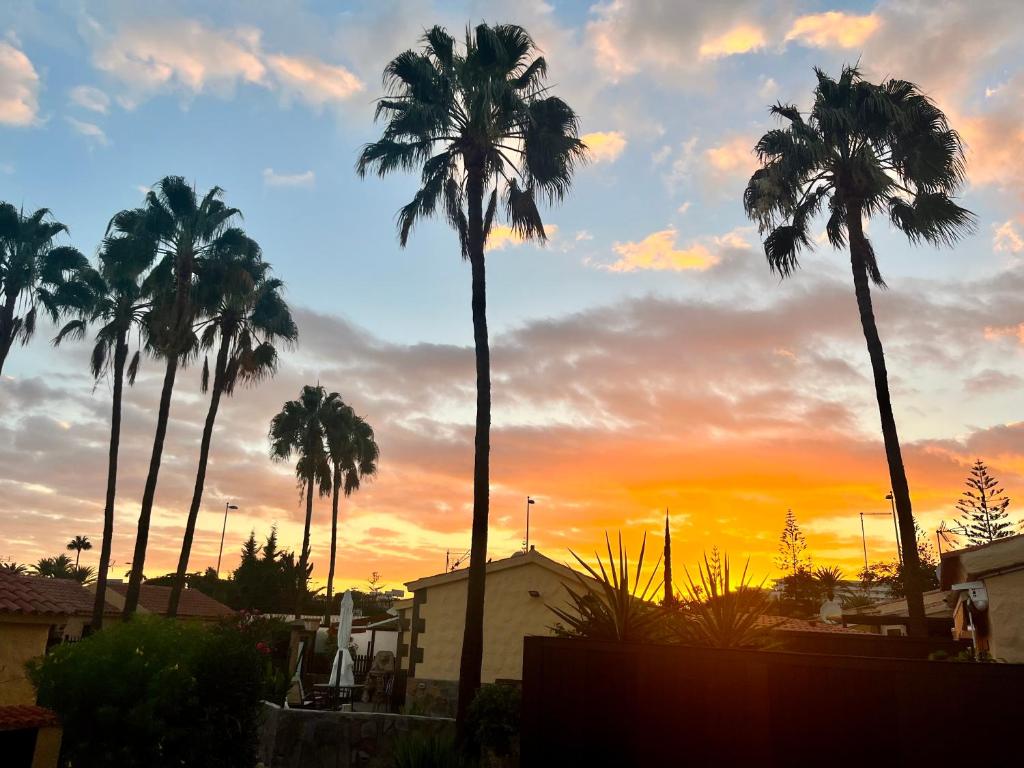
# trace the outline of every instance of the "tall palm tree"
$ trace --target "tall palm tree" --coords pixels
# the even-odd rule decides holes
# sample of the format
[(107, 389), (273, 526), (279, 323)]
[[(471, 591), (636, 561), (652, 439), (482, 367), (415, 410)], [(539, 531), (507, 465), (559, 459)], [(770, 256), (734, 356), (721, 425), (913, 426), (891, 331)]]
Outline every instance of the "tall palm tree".
[(76, 535), (66, 546), (67, 551), (76, 551), (75, 568), (79, 568), (79, 563), (81, 552), (93, 549), (92, 548), (92, 544), (86, 536)]
[(60, 294), (67, 289), (67, 275), (86, 266), (88, 261), (78, 250), (70, 246), (55, 245), (55, 237), (68, 231), (65, 225), (52, 219), (48, 209), (40, 209), (27, 216), (9, 203), (0, 202), (0, 375), (14, 341), (27, 343), (35, 331), (37, 310), (40, 305), (55, 320), (60, 316), (64, 302)]
[[(303, 541), (296, 573), (301, 576), (308, 573), (308, 565), (314, 489), (322, 496), (331, 492), (331, 471), (325, 443), (326, 429), (338, 402), (337, 392), (327, 396), (324, 386), (304, 386), (298, 399), (286, 402), (281, 411), (272, 419), (269, 431), (271, 459), (284, 461), (296, 456), (296, 477), (305, 499), (306, 507)], [(301, 616), (304, 591), (303, 584), (296, 584), (295, 617)]]
[(960, 139), (938, 107), (913, 84), (892, 78), (877, 85), (864, 80), (856, 68), (847, 66), (836, 81), (818, 69), (813, 107), (806, 117), (793, 105), (776, 104), (770, 112), (788, 123), (785, 128), (768, 131), (755, 146), (761, 166), (752, 176), (744, 193), (744, 210), (766, 236), (763, 244), (770, 268), (781, 277), (789, 277), (797, 269), (800, 250), (812, 247), (810, 223), (827, 203), (826, 235), (836, 249), (848, 246), (859, 314), (871, 362), (888, 467), (902, 540), (911, 634), (926, 633), (921, 585), (916, 583), (918, 559), (910, 494), (891, 402), (883, 350), (873, 313), (870, 284), (885, 288), (874, 250), (863, 229), (864, 218), (880, 212), (913, 243), (952, 244), (973, 228), (974, 216), (952, 200), (965, 179), (965, 161)]
[(420, 171), (422, 185), (409, 204), (398, 210), (398, 235), (403, 247), (416, 221), (441, 212), (459, 235), (461, 256), (470, 262), (477, 393), (472, 536), (465, 628), (460, 669), (458, 720), (463, 728), (466, 711), (480, 684), (483, 649), (483, 615), (489, 503), (490, 361), (486, 316), (485, 245), (498, 212), (499, 191), (510, 227), (520, 236), (544, 241), (546, 236), (537, 201), (555, 202), (567, 195), (575, 168), (584, 159), (586, 147), (578, 137), (578, 117), (563, 100), (549, 95), (544, 83), (547, 66), (527, 32), (517, 25), (481, 25), (467, 30), (463, 48), (440, 26), (425, 33), (422, 50), (401, 52), (384, 70), (386, 95), (377, 102), (376, 116), (386, 120), (382, 138), (364, 147), (357, 164), (357, 173), (383, 176), (397, 170)]
[(108, 228), (114, 237), (136, 237), (150, 243), (160, 261), (154, 270), (166, 276), (173, 289), (156, 293), (149, 316), (148, 331), (150, 348), (165, 359), (165, 370), (158, 410), (152, 453), (141, 505), (131, 572), (123, 610), (124, 619), (130, 619), (136, 611), (143, 575), (152, 512), (177, 368), (193, 351), (195, 346), (193, 288), (196, 261), (217, 248), (222, 238), (235, 236), (227, 225), (240, 212), (225, 205), (220, 187), (211, 188), (201, 200), (194, 189), (180, 176), (169, 176), (160, 180), (147, 195), (143, 208), (122, 211), (114, 216)]
[(372, 427), (337, 396), (334, 409), (327, 424), (326, 437), (328, 456), (332, 471), (332, 514), (330, 556), (325, 607), (325, 623), (329, 623), (333, 593), (336, 558), (337, 528), (340, 498), (342, 493), (347, 497), (360, 489), (361, 481), (376, 475), (379, 450)]
[(107, 238), (99, 257), (99, 267), (83, 269), (78, 282), (86, 287), (88, 294), (79, 317), (67, 323), (55, 337), (54, 344), (59, 345), (67, 338), (83, 338), (90, 324), (99, 325), (90, 359), (90, 368), (95, 381), (110, 374), (112, 382), (111, 420), (103, 530), (91, 626), (95, 632), (102, 627), (106, 605), (105, 592), (110, 563), (114, 523), (123, 390), (125, 378), (130, 386), (134, 383), (140, 363), (140, 349), (136, 349), (129, 360), (131, 335), (136, 334), (141, 337), (150, 305), (151, 284), (147, 274), (153, 263), (154, 252), (146, 242), (133, 237)]
[(259, 245), (239, 232), (237, 237), (223, 238), (220, 247), (198, 263), (197, 303), (204, 316), (198, 330), (201, 347), (208, 350), (217, 347), (211, 388), (208, 361), (203, 364), (202, 391), (210, 390), (210, 402), (201, 440), (197, 473), (177, 570), (169, 601), (168, 616), (175, 617), (182, 592), (203, 493), (214, 425), (222, 396), (233, 394), (236, 383), (255, 383), (274, 375), (279, 361), (275, 343), (292, 343), (297, 339), (298, 331), (282, 295), (283, 283), (270, 277), (270, 267), (262, 258)]

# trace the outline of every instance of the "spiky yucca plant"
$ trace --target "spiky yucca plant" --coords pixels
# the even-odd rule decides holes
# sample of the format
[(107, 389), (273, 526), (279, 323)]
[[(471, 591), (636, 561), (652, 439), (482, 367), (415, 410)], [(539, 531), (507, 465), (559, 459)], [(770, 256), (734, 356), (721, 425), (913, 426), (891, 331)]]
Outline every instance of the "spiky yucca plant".
[(665, 611), (652, 601), (656, 592), (655, 582), (661, 559), (655, 565), (641, 589), (641, 584), (646, 544), (645, 534), (632, 577), (628, 553), (624, 546), (619, 532), (617, 554), (613, 553), (609, 537), (606, 532), (607, 566), (596, 552), (597, 570), (570, 549), (571, 554), (585, 570), (587, 575), (575, 572), (579, 585), (579, 590), (565, 585), (572, 605), (567, 609), (547, 606), (563, 623), (555, 630), (564, 635), (611, 641), (650, 641), (664, 638), (666, 633)]
[(718, 567), (713, 566), (706, 555), (698, 566), (696, 579), (684, 568), (687, 580), (684, 586), (686, 594), (685, 614), (675, 627), (683, 643), (719, 648), (764, 647), (770, 644), (771, 623), (762, 620), (769, 608), (769, 598), (760, 585), (754, 586), (748, 575), (749, 557), (735, 589), (731, 585), (729, 556), (724, 553)]

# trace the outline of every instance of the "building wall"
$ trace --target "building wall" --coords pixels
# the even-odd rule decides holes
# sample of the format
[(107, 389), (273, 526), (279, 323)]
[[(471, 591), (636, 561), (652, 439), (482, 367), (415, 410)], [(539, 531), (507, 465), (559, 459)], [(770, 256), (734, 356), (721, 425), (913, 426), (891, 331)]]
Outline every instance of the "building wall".
[[(568, 602), (564, 584), (573, 582), (544, 567), (533, 563), (489, 573), (487, 577), (484, 622), (484, 651), (482, 682), (492, 682), (497, 679), (521, 679), (522, 671), (523, 638), (528, 635), (551, 635), (550, 627), (557, 619), (546, 605), (562, 607)], [(415, 665), (415, 677), (419, 679), (458, 680), (466, 604), (467, 580), (460, 580), (426, 588), (426, 600), (418, 607), (423, 623), (416, 645), (423, 649), (423, 659)], [(528, 594), (532, 589), (540, 593), (537, 598)]]
[(988, 616), (990, 629), (989, 648), (991, 655), (997, 659), (1015, 663), (1024, 663), (1024, 569), (984, 579), (989, 601)]
[(0, 619), (0, 705), (36, 704), (36, 693), (25, 672), (25, 662), (45, 654), (50, 624), (8, 621)]

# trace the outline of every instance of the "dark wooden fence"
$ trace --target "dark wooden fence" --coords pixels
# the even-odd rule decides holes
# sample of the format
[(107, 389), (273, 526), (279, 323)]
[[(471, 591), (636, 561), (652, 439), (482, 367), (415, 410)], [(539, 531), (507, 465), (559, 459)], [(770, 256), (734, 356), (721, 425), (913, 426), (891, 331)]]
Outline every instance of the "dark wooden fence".
[(766, 651), (748, 651), (611, 643), (531, 636), (525, 640), (523, 680), (522, 765), (651, 766), (885, 766), (1024, 765), (1018, 745), (1024, 678), (1024, 665), (982, 664)]

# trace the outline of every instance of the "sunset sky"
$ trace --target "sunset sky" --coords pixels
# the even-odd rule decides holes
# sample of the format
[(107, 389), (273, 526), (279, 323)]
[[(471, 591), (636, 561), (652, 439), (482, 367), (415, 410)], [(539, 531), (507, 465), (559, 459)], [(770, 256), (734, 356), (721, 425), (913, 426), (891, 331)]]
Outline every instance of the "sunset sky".
[[(848, 258), (822, 242), (785, 283), (769, 273), (756, 231), (744, 217), (740, 195), (755, 162), (750, 148), (772, 123), (766, 107), (777, 100), (809, 106), (815, 64), (831, 72), (857, 60), (868, 77), (897, 76), (915, 81), (941, 105), (968, 145), (969, 181), (961, 202), (979, 216), (977, 232), (951, 250), (911, 246), (879, 218), (868, 227), (890, 290), (874, 294), (915, 511), (927, 532), (950, 519), (970, 464), (980, 456), (1005, 485), (1016, 520), (1024, 505), (1024, 5), (1017, 2), (574, 2), (150, 2), (13, 0), (0, 6), (0, 198), (29, 209), (46, 206), (72, 230), (68, 241), (93, 256), (111, 214), (140, 204), (146, 188), (165, 174), (183, 174), (203, 190), (219, 184), (285, 284), (301, 335), (274, 380), (236, 393), (221, 406), (191, 569), (215, 564), (225, 500), (240, 505), (228, 520), (227, 564), (251, 529), (263, 538), (276, 520), (284, 547), (300, 546), (303, 514), (292, 468), (268, 460), (268, 420), (308, 382), (339, 391), (376, 428), (381, 449), (380, 476), (342, 506), (339, 582), (359, 586), (376, 570), (388, 586), (443, 570), (446, 550), (469, 549), (474, 389), (469, 270), (443, 221), (420, 225), (403, 251), (395, 237), (395, 212), (417, 189), (412, 175), (360, 181), (352, 170), (359, 148), (378, 134), (371, 119), (384, 64), (437, 22), (459, 33), (467, 22), (513, 22), (527, 27), (545, 54), (554, 91), (578, 110), (592, 155), (563, 205), (544, 212), (552, 240), (542, 248), (496, 231), (487, 257), (493, 388), (491, 557), (504, 557), (522, 545), (526, 494), (535, 497), (530, 539), (556, 561), (601, 545), (604, 531), (621, 529), (633, 547), (645, 530), (661, 545), (664, 509), (670, 508), (676, 570), (715, 544), (768, 577), (787, 507), (797, 513), (816, 563), (837, 563), (852, 577), (862, 561), (859, 512), (886, 512), (888, 481), (868, 360), (856, 311)], [(94, 566), (98, 556), (109, 427), (110, 386), (88, 376), (88, 343), (51, 348), (52, 327), (44, 326), (29, 346), (13, 348), (0, 382), (0, 558), (32, 563), (82, 533), (97, 545), (82, 561)], [(191, 491), (205, 405), (197, 366), (178, 375), (145, 572), (151, 577), (174, 568)], [(162, 365), (147, 359), (135, 387), (127, 391), (112, 576), (121, 577), (131, 553), (154, 425)], [(313, 513), (314, 580), (325, 579), (330, 505), (322, 500)], [(895, 556), (891, 520), (869, 517), (868, 546), (872, 560)]]

